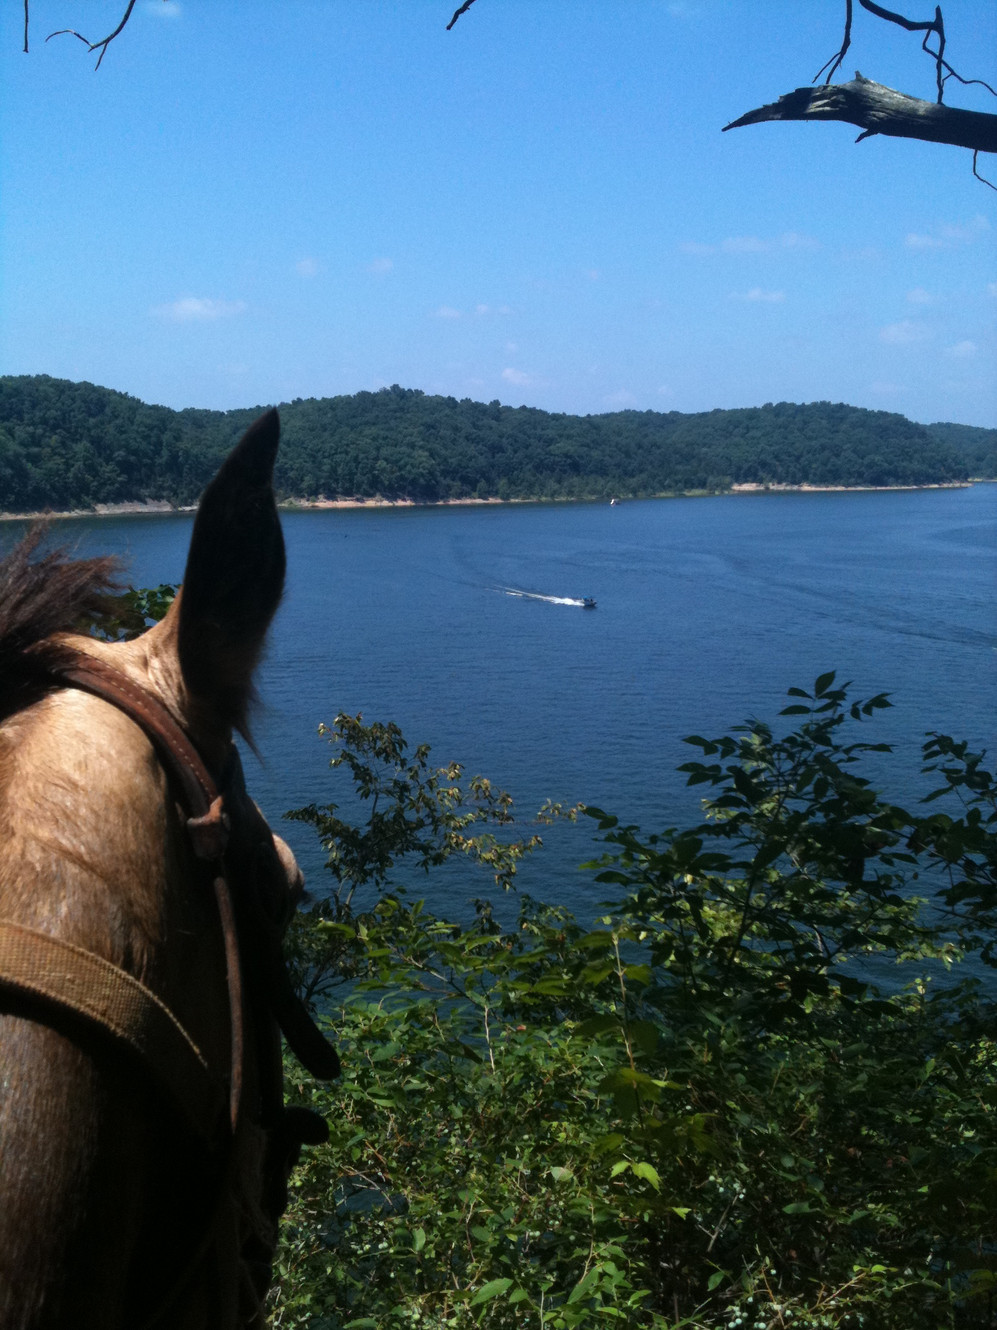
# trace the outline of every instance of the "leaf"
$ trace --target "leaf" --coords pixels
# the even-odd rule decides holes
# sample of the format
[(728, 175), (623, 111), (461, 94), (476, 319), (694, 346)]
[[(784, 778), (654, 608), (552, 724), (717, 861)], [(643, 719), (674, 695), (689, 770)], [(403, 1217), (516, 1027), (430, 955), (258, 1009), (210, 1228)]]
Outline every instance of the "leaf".
[(695, 746), (703, 750), (704, 754), (711, 755), (717, 751), (717, 746), (715, 742), (709, 741), (702, 737), (694, 734), (683, 738), (682, 742), (691, 746)]
[(572, 1032), (575, 1037), (594, 1038), (606, 1033), (620, 1033), (620, 1019), (614, 1015), (601, 1015), (589, 1018), (579, 1023)]
[(819, 676), (815, 682), (814, 687), (814, 696), (818, 698), (823, 696), (833, 683), (836, 677), (836, 671), (832, 670)]
[(503, 1295), (508, 1291), (513, 1284), (513, 1279), (506, 1277), (491, 1280), (481, 1287), (471, 1300), (469, 1305), (473, 1306)]
[(632, 1170), (635, 1175), (649, 1182), (657, 1192), (661, 1190), (661, 1183), (660, 1176), (657, 1171), (650, 1163), (644, 1162), (639, 1162), (632, 1165)]

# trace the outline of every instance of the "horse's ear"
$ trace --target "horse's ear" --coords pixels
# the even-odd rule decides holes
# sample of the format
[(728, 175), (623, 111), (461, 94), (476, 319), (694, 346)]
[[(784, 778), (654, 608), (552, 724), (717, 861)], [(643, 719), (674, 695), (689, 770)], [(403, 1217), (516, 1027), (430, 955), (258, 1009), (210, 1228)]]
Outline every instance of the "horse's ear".
[(252, 697), (252, 676), (271, 620), (281, 598), (285, 569), (284, 544), (272, 488), (272, 474), (279, 441), (279, 416), (273, 408), (252, 424), (203, 494), (194, 524), (179, 606), (178, 649), (182, 676), (193, 701), (209, 708), (224, 725), (244, 728), (246, 713)]

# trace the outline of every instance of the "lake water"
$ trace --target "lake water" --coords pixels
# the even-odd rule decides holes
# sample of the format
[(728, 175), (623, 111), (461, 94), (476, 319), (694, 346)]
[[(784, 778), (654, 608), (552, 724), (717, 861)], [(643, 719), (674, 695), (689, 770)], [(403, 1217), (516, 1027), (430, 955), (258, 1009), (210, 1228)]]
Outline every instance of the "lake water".
[[(863, 696), (889, 689), (896, 706), (868, 728), (868, 738), (894, 741), (899, 754), (882, 768), (887, 794), (901, 802), (928, 788), (913, 780), (922, 734), (933, 728), (990, 747), (997, 713), (997, 484), (964, 489), (857, 493), (779, 493), (600, 504), (337, 510), (285, 514), (290, 580), (259, 681), (264, 706), (254, 728), (266, 764), (247, 763), (250, 785), (273, 823), (289, 807), (349, 799), (346, 778), (328, 771), (329, 748), (314, 731), (341, 710), (399, 723), (412, 745), (428, 741), (439, 764), (452, 760), (508, 789), (525, 815), (547, 798), (596, 804), (652, 830), (697, 817), (697, 798), (674, 768), (694, 754), (680, 740), (689, 732), (715, 737), (752, 714), (774, 721), (789, 685), (806, 685), (832, 667)], [(149, 517), (60, 522), (57, 533), (84, 552), (109, 549), (126, 555), (136, 585), (180, 580), (190, 528), (189, 516)], [(575, 865), (594, 854), (590, 822), (545, 834), (546, 848), (521, 876), (525, 890), (587, 911), (602, 893)], [(454, 873), (416, 883), (436, 910), (465, 915), (469, 897), (488, 894), (489, 882)], [(313, 887), (322, 888), (322, 857), (307, 828), (285, 824)], [(594, 596), (594, 612), (567, 602)]]

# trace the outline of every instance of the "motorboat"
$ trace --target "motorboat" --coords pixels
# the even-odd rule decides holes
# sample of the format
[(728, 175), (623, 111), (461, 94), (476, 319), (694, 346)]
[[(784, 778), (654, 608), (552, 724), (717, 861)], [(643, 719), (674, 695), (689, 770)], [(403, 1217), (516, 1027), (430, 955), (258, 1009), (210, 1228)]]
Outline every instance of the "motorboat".
[(582, 607), (586, 609), (596, 609), (596, 602), (594, 598), (590, 597), (584, 597), (582, 603)]

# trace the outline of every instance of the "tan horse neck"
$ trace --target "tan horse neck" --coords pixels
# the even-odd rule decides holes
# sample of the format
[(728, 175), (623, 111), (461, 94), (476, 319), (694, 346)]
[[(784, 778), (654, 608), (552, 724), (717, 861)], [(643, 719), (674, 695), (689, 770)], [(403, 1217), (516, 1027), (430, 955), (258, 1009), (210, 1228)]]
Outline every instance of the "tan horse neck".
[[(63, 1028), (41, 1011), (18, 1009), (0, 993), (0, 1324), (7, 1330), (125, 1330), (141, 1324), (176, 1281), (217, 1202), (220, 1172), (147, 1078), (88, 1031)], [(201, 879), (152, 745), (135, 724), (107, 703), (74, 689), (49, 693), (0, 723), (0, 915), (80, 945), (129, 971), (161, 996), (217, 1065), (225, 1066), (228, 1036), (227, 1003), (219, 930), (211, 899), (194, 887)], [(251, 676), (283, 582), (283, 550), (270, 481), (277, 440), (276, 414), (272, 413), (252, 428), (206, 492), (194, 527), (183, 598), (163, 623), (127, 646), (66, 638), (153, 691), (205, 749), (209, 762), (219, 760), (232, 726), (242, 721), (251, 691)], [(238, 1308), (243, 1245), (237, 1211), (260, 1214), (261, 1260), (272, 1243), (274, 1210), (262, 1192), (263, 1142), (248, 1129), (232, 1147), (240, 1199), (216, 1268), (199, 1272), (168, 1321), (173, 1330), (232, 1330), (248, 1322)]]

